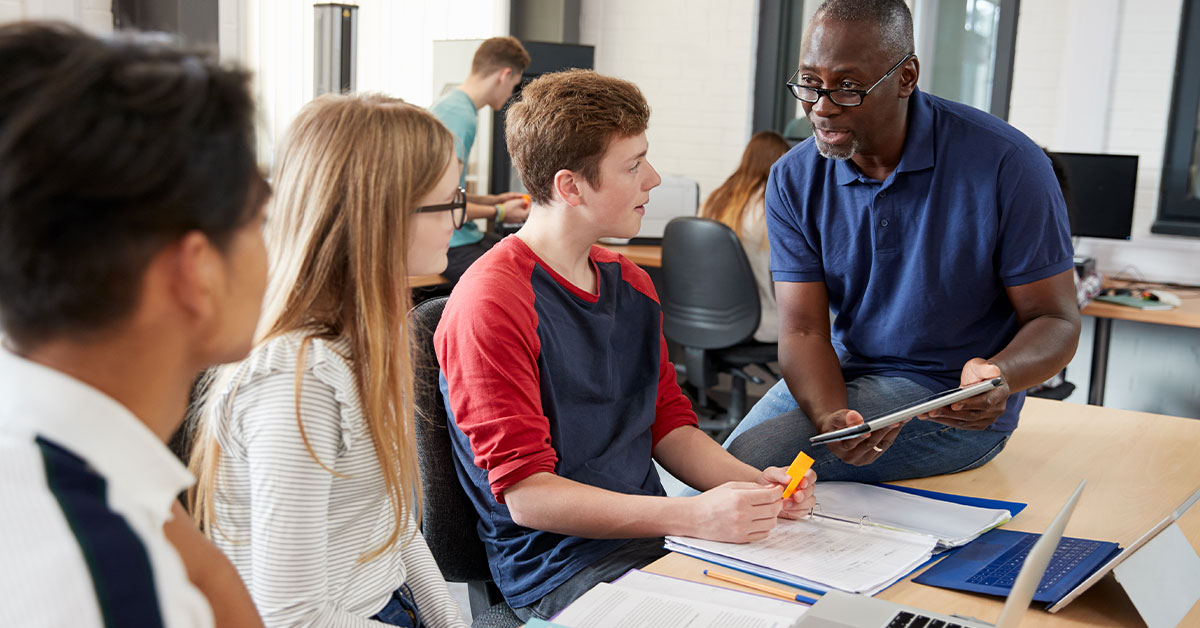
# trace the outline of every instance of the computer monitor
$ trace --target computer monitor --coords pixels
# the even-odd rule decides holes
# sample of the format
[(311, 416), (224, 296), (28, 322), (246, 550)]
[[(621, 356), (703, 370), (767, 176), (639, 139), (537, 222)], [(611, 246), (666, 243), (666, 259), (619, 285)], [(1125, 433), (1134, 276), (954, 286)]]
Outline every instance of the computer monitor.
[(1073, 236), (1124, 239), (1130, 239), (1134, 207), (1138, 160), (1138, 156), (1056, 152), (1052, 156), (1062, 168), (1065, 175), (1064, 192)]

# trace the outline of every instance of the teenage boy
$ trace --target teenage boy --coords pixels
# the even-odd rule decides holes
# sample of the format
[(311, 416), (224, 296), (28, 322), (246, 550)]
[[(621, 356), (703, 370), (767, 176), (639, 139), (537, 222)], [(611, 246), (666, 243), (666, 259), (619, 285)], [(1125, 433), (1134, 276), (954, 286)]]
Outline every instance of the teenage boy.
[[(460, 179), (460, 187), (465, 187), (465, 166), (475, 138), (478, 110), (486, 105), (497, 111), (508, 101), (532, 58), (518, 40), (512, 37), (497, 37), (485, 40), (476, 51), (468, 77), (460, 86), (452, 90), (430, 107), (430, 111), (456, 136), (458, 156), (464, 167)], [(495, 195), (467, 195), (467, 222), (452, 235), (448, 256), (448, 266), (442, 275), (453, 283), (457, 282), (465, 270), (499, 240), (494, 236), (482, 233), (471, 220), (481, 218), (493, 218), (498, 222), (521, 223), (529, 212), (521, 193), (510, 193)]]
[(0, 27), (0, 181), (0, 517), (0, 590), (6, 593), (0, 616), (2, 626), (202, 626), (221, 625), (261, 625), (237, 574), (227, 560), (193, 528), (175, 499), (193, 480), (164, 444), (183, 419), (192, 380), (206, 365), (241, 359), (250, 348), (265, 283), (266, 261), (260, 230), (268, 190), (256, 167), (247, 74), (151, 40), (119, 38), (101, 40), (65, 25), (22, 23)]
[[(779, 467), (760, 471), (736, 460), (696, 427), (696, 416), (680, 391), (661, 331), (661, 310), (649, 275), (624, 258), (592, 244), (601, 236), (630, 237), (638, 232), (649, 192), (661, 179), (646, 159), (649, 108), (637, 87), (625, 81), (579, 70), (547, 75), (529, 84), (508, 112), (507, 137), (517, 169), (534, 199), (529, 218), (518, 233), (500, 242), (466, 273), (449, 300), (435, 339), (460, 477), (481, 518), (479, 528), (497, 585), (521, 618), (547, 618), (587, 590), (664, 555), (661, 536), (675, 534), (742, 543), (765, 537), (779, 516), (796, 517), (812, 502), (813, 474), (795, 496), (781, 501), (781, 486), (789, 479)], [(651, 459), (703, 494), (684, 498), (667, 498)]]

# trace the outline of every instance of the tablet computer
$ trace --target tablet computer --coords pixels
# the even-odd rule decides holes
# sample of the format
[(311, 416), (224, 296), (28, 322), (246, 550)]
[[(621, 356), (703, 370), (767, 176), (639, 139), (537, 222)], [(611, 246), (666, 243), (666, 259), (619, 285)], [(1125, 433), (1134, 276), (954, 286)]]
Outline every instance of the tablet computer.
[(1003, 384), (1003, 378), (997, 377), (967, 386), (948, 390), (896, 409), (878, 417), (867, 420), (864, 423), (817, 435), (810, 438), (811, 444), (820, 444), (850, 439), (915, 417), (919, 415), (989, 391)]

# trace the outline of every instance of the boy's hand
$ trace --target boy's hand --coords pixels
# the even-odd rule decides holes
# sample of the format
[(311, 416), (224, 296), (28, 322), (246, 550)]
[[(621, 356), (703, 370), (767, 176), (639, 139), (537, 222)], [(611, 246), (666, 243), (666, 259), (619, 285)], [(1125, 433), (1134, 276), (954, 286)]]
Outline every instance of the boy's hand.
[[(809, 469), (795, 492), (788, 498), (781, 501), (781, 509), (778, 516), (789, 519), (798, 519), (808, 514), (815, 504), (815, 496), (814, 491), (817, 477), (814, 471)], [(780, 491), (786, 488), (791, 480), (784, 469), (779, 467), (767, 467), (756, 481), (761, 485), (773, 487)]]
[(779, 487), (773, 485), (768, 486), (747, 482), (728, 482), (696, 496), (683, 499), (695, 500), (689, 536), (722, 542), (744, 543), (764, 538), (775, 525), (782, 506)]

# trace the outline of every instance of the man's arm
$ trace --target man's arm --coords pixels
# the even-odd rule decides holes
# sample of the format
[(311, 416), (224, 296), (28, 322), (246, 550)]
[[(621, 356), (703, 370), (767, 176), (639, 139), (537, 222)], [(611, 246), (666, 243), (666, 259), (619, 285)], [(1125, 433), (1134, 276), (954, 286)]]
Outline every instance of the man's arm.
[(973, 358), (963, 369), (960, 382), (965, 385), (996, 376), (1004, 377), (1005, 385), (979, 396), (930, 413), (929, 418), (943, 424), (964, 429), (986, 429), (1005, 411), (1007, 399), (1012, 392), (1026, 389), (1048, 379), (1069, 363), (1076, 350), (1081, 326), (1072, 270), (1068, 270), (1047, 278), (1022, 285), (1007, 287), (1006, 292), (1016, 313), (1020, 327), (1013, 340), (991, 359)]
[[(822, 433), (864, 422), (861, 413), (848, 409), (846, 388), (839, 360), (831, 342), (827, 289), (823, 282), (775, 282), (780, 328), (779, 353), (781, 371), (791, 393), (802, 411)], [(896, 425), (853, 439), (831, 443), (828, 448), (842, 460), (850, 464), (861, 465), (873, 462), (895, 439), (903, 424)]]
[(522, 194), (515, 192), (509, 192), (495, 195), (467, 195), (467, 218), (472, 220), (481, 218), (490, 219), (498, 215), (496, 205), (503, 207), (503, 216), (504, 222), (515, 223), (525, 222), (529, 209), (528, 205), (524, 200)]

